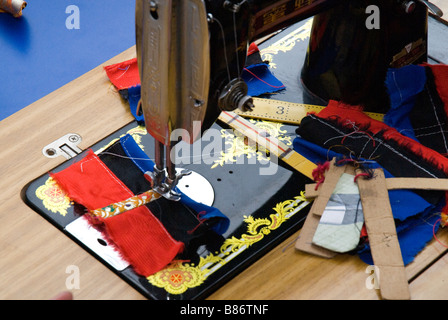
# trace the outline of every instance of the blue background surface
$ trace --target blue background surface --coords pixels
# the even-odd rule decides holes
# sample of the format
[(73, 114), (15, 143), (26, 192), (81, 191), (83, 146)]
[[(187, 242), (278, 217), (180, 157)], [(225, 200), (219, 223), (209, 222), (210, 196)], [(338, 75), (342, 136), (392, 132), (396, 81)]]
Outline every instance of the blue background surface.
[[(135, 0), (28, 0), (28, 5), (23, 11), (23, 17), (16, 19), (11, 14), (0, 13), (0, 121), (64, 85), (132, 46), (135, 44)], [(80, 29), (67, 29), (66, 20), (70, 17), (70, 13), (66, 13), (66, 8), (71, 5), (79, 7), (80, 17)]]

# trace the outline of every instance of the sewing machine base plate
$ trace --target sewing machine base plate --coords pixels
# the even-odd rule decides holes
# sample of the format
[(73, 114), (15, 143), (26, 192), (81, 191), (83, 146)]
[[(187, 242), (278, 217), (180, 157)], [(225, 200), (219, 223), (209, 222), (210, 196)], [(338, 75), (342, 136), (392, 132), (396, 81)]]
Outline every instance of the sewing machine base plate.
[[(250, 151), (244, 151), (231, 160), (235, 155), (228, 154), (227, 163), (222, 163), (224, 155), (212, 160), (186, 164), (184, 168), (192, 170), (210, 183), (206, 188), (207, 192), (214, 191), (212, 205), (217, 208), (230, 219), (230, 229), (223, 235), (224, 239), (219, 252), (209, 252), (201, 247), (201, 260), (196, 266), (186, 263), (170, 266), (148, 279), (140, 276), (108, 246), (105, 238), (88, 225), (83, 217), (85, 211), (82, 206), (71, 201), (65, 202), (59, 190), (52, 184), (50, 176), (46, 174), (31, 182), (25, 190), (25, 201), (42, 216), (98, 259), (147, 298), (159, 300), (172, 299), (199, 299), (207, 296), (272, 248), (301, 227), (309, 207), (302, 193), (305, 184), (310, 183), (309, 179), (294, 170), (279, 163), (273, 175), (260, 175), (260, 169), (273, 165), (266, 159), (261, 159), (266, 156), (255, 149)], [(105, 147), (114, 140), (127, 133), (132, 134), (149, 156), (153, 158), (153, 138), (147, 134), (145, 129), (134, 122), (90, 148), (95, 152)], [(244, 139), (233, 135), (230, 130), (221, 142), (233, 143), (236, 149), (244, 144)], [(288, 140), (294, 131), (294, 127), (282, 126), (280, 138)], [(52, 170), (57, 172), (83, 157), (83, 153)], [(212, 129), (220, 132), (225, 128), (215, 123)], [(163, 272), (180, 276), (166, 279)], [(206, 142), (197, 141), (205, 146)], [(258, 156), (261, 161), (254, 161)]]

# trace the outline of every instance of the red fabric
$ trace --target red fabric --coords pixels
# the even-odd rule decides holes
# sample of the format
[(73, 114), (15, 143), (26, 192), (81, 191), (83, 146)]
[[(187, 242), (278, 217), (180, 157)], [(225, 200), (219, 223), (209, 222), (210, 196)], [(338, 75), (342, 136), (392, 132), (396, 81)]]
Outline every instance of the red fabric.
[(248, 50), (247, 54), (248, 56), (257, 52), (259, 52), (259, 49), (257, 45), (255, 44), (257, 43), (251, 43)]
[(427, 64), (428, 67), (430, 67), (433, 73), (437, 90), (440, 97), (444, 104), (444, 109), (446, 114), (448, 114), (448, 65), (431, 65)]
[(319, 112), (316, 116), (327, 119), (338, 119), (342, 125), (352, 128), (354, 131), (359, 130), (360, 132), (364, 130), (373, 135), (382, 132), (385, 139), (389, 140), (393, 140), (430, 162), (438, 166), (438, 168), (448, 174), (448, 159), (432, 149), (426, 147), (412, 139), (401, 134), (394, 128), (391, 127), (380, 121), (371, 118), (363, 112), (359, 106), (353, 106), (336, 101), (331, 100), (326, 108)]
[(89, 210), (93, 210), (104, 207), (116, 202), (128, 199), (134, 195), (107, 167), (92, 151), (89, 151), (86, 157), (80, 161), (73, 164), (66, 169), (57, 173), (51, 173), (51, 175), (57, 182), (59, 186), (67, 192), (72, 200), (84, 206)]
[(157, 218), (156, 219), (146, 206), (142, 206), (129, 211), (103, 220), (106, 226), (106, 231), (111, 240), (119, 247), (122, 254), (132, 265), (137, 273), (146, 277), (159, 271), (169, 264), (184, 248), (184, 244), (174, 240)]
[[(123, 256), (134, 268), (137, 273), (147, 277), (162, 269), (172, 261), (178, 253), (182, 252), (185, 244), (174, 240), (161, 223), (145, 205), (118, 215), (105, 219), (98, 218), (103, 225), (108, 238), (112, 240)], [(82, 160), (57, 173), (51, 173), (52, 177), (71, 199), (91, 210), (97, 209), (113, 203), (125, 200), (134, 195), (107, 167), (91, 150)]]
[[(118, 90), (127, 89), (141, 84), (140, 76), (139, 74), (137, 58), (132, 59), (115, 64), (103, 67), (107, 75), (110, 80)], [(251, 43), (247, 55), (250, 55), (254, 53), (259, 52), (259, 48), (255, 43)]]
[(117, 64), (111, 65), (104, 67), (106, 73), (110, 80), (118, 90), (126, 89), (140, 84), (140, 77), (138, 67), (137, 59), (135, 57), (134, 59), (128, 60)]
[[(437, 91), (444, 105), (444, 109), (446, 114), (448, 115), (448, 65), (435, 65), (425, 64), (430, 67), (433, 73)], [(443, 221), (443, 225), (446, 225), (446, 218), (448, 210), (448, 200), (446, 205), (442, 211), (444, 212), (443, 217), (444, 217)], [(447, 193), (447, 200), (448, 198), (448, 191)]]

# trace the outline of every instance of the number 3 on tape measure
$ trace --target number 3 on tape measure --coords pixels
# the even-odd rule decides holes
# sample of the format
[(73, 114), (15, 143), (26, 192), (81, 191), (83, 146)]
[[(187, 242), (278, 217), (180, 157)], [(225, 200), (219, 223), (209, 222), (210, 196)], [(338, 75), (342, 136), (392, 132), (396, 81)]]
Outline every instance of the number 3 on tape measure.
[(282, 106), (277, 106), (277, 111), (276, 113), (280, 115), (282, 115), (286, 112), (284, 112), (285, 108)]
[[(311, 105), (307, 104), (286, 102), (272, 99), (253, 98), (255, 107), (253, 111), (249, 112), (243, 112), (239, 110), (235, 110), (234, 112), (239, 115), (245, 117), (256, 119), (286, 123), (295, 125), (299, 125), (302, 119), (310, 113), (310, 112), (317, 113), (324, 109), (324, 106)], [(383, 114), (366, 112), (371, 118), (382, 121), (384, 116)]]

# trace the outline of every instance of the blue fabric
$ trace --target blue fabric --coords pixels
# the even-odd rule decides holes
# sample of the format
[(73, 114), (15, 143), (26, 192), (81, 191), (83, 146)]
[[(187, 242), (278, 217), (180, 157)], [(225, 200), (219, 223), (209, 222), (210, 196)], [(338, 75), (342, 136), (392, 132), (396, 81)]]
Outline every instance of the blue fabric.
[[(286, 88), (271, 72), (268, 65), (264, 63), (256, 64), (247, 67), (243, 70), (242, 77), (248, 86), (248, 96), (258, 96), (267, 93), (273, 93)], [(144, 119), (143, 115), (137, 115), (137, 109), (141, 93), (141, 86), (139, 85), (134, 87), (128, 88), (128, 94), (126, 97), (129, 103), (131, 112), (134, 117), (140, 124), (144, 124)]]
[(418, 94), (424, 90), (427, 79), (424, 66), (410, 65), (397, 69), (389, 69), (387, 73), (386, 82), (386, 86), (389, 94), (391, 106), (390, 110), (385, 114), (384, 121), (386, 124), (397, 129), (400, 133), (417, 141), (411, 122), (409, 118), (409, 114), (414, 106)]
[[(414, 257), (425, 247), (426, 243), (432, 239), (433, 235), (433, 225), (439, 217), (436, 213), (441, 208), (436, 208), (418, 195), (411, 191), (407, 190), (389, 190), (389, 196), (393, 215), (397, 222), (397, 232), (404, 263), (408, 264), (413, 261)], [(322, 164), (328, 160), (335, 158), (342, 158), (341, 155), (329, 150), (316, 145), (297, 136), (293, 142), (293, 146), (294, 150), (313, 162)], [(367, 245), (358, 252), (360, 258), (365, 262), (369, 264), (373, 264), (370, 247)], [(376, 162), (370, 161), (363, 164), (369, 168), (381, 168)], [(388, 171), (382, 168), (386, 178), (393, 177)]]
[(276, 92), (282, 90), (286, 88), (283, 83), (274, 76), (270, 70), (268, 64), (263, 63), (259, 63), (247, 67), (243, 70), (242, 74), (242, 78), (248, 86), (248, 95), (255, 97), (267, 93), (271, 93)]
[(138, 85), (137, 86), (131, 87), (127, 89), (128, 93), (127, 98), (130, 106), (130, 110), (132, 114), (138, 123), (142, 125), (144, 124), (144, 117), (142, 112), (140, 116), (137, 113), (138, 103), (139, 103), (141, 95), (141, 87), (142, 86)]
[[(404, 264), (406, 265), (412, 262), (414, 258), (426, 245), (433, 237), (433, 227), (436, 233), (440, 225), (438, 221), (440, 217), (434, 214), (434, 210), (427, 210), (419, 215), (408, 219), (405, 223), (397, 225), (397, 234)], [(360, 258), (366, 263), (370, 265), (374, 264), (369, 245), (367, 245), (358, 252)]]
[[(181, 203), (189, 207), (197, 212), (204, 212), (206, 213), (200, 217), (206, 219), (215, 218), (219, 221), (213, 225), (212, 230), (221, 235), (227, 231), (231, 220), (222, 213), (217, 208), (211, 207), (193, 200), (176, 188), (176, 191), (181, 194)], [(127, 155), (143, 173), (150, 171), (153, 172), (155, 164), (139, 146), (132, 137), (132, 136), (128, 134), (120, 138), (120, 142), (124, 150)]]

